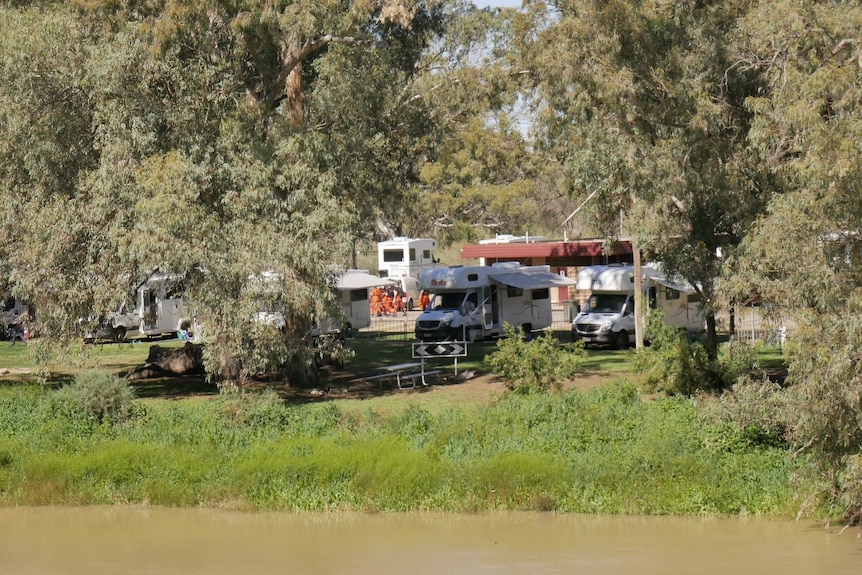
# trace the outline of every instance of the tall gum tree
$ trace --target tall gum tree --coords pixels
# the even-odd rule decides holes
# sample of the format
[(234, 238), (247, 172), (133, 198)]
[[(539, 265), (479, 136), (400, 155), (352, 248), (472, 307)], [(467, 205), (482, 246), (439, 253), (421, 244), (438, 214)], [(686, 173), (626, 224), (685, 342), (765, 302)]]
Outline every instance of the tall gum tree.
[[(613, 0), (599, 2), (562, 0), (548, 4), (531, 1), (520, 15), (513, 37), (521, 67), (528, 72), (539, 101), (537, 120), (538, 148), (563, 167), (570, 193), (583, 197), (598, 192), (585, 207), (608, 236), (630, 235), (647, 255), (661, 260), (668, 272), (684, 278), (702, 294), (707, 320), (707, 350), (716, 357), (716, 283), (723, 264), (717, 252), (732, 253), (751, 220), (762, 210), (767, 192), (744, 142), (752, 114), (743, 105), (745, 98), (758, 90), (756, 76), (734, 66), (726, 46), (726, 33), (752, 2), (711, 3)], [(625, 214), (625, 230), (620, 230), (620, 212)]]
[[(2, 250), (14, 291), (37, 302), (44, 340), (69, 338), (77, 317), (113, 308), (146, 273), (157, 268), (186, 274), (199, 323), (215, 345), (207, 346), (210, 374), (236, 378), (290, 363), (303, 365), (312, 313), (335, 312), (331, 272), (349, 265), (353, 240), (371, 226), (372, 216), (415, 179), (415, 161), (433, 124), (424, 100), (410, 97), (416, 61), (440, 28), (445, 7), (434, 2), (356, 0), (259, 2), (247, 1), (92, 2), (20, 4), (2, 9), (4, 51), (0, 59), (0, 121), (10, 137), (0, 146), (0, 200), (11, 209), (3, 214), (5, 235), (35, 240)], [(287, 334), (266, 338), (266, 353), (248, 343), (266, 330), (252, 321), (261, 305), (288, 317)], [(261, 295), (248, 288), (249, 278), (265, 270), (279, 271), (283, 288)]]

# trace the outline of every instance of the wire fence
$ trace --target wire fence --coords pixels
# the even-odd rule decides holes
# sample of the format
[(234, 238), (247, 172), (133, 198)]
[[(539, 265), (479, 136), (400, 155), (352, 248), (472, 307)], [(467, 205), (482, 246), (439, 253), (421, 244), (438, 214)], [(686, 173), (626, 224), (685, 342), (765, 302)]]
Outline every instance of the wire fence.
[[(734, 323), (734, 332), (731, 337), (735, 339), (752, 343), (764, 343), (781, 347), (792, 337), (794, 325), (785, 318), (775, 318), (757, 309), (744, 308), (738, 313)], [(391, 316), (373, 317), (370, 326), (356, 331), (352, 334), (353, 338), (394, 341), (415, 341), (415, 322), (420, 312), (412, 311), (406, 316)], [(552, 325), (546, 330), (562, 343), (572, 342), (571, 320), (565, 316), (572, 314), (560, 307), (554, 308)], [(730, 334), (729, 316), (725, 313), (717, 316), (717, 329), (720, 334)]]

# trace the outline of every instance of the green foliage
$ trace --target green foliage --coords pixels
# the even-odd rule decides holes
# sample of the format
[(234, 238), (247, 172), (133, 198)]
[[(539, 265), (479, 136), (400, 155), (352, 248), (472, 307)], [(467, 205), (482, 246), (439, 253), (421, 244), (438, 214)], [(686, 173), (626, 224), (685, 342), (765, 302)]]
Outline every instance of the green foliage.
[(712, 365), (706, 350), (700, 343), (690, 341), (685, 332), (663, 322), (660, 314), (650, 313), (647, 322), (646, 337), (651, 345), (638, 354), (636, 361), (639, 369), (643, 374), (643, 384), (646, 390), (671, 394), (692, 395), (699, 391), (707, 391), (716, 389), (715, 381), (711, 377), (713, 373)]
[(719, 357), (712, 359), (703, 344), (689, 338), (685, 332), (664, 322), (661, 312), (652, 311), (647, 318), (646, 338), (651, 344), (636, 356), (636, 364), (644, 376), (643, 382), (645, 389), (654, 392), (662, 392), (670, 394), (693, 395), (699, 392), (720, 392), (742, 379), (765, 376), (764, 372), (759, 363), (757, 349), (744, 341), (732, 340), (723, 350)]
[(59, 399), (80, 409), (82, 413), (99, 421), (123, 422), (129, 418), (132, 412), (132, 403), (135, 397), (134, 391), (129, 385), (127, 381), (108, 372), (99, 370), (89, 370), (76, 375), (73, 383), (60, 389), (55, 392)]
[[(18, 388), (0, 395), (0, 504), (99, 504), (148, 502), (156, 505), (223, 506), (252, 509), (398, 511), (414, 510), (487, 511), (498, 509), (607, 513), (792, 515), (793, 494), (806, 486), (791, 486), (790, 475), (805, 462), (774, 446), (738, 444), (733, 450), (714, 444), (692, 401), (681, 398), (642, 402), (631, 383), (619, 382), (604, 388), (555, 394), (505, 394), (498, 401), (466, 411), (457, 405), (436, 414), (413, 406), (387, 416), (374, 413), (344, 417), (335, 405), (288, 407), (269, 394), (151, 403), (139, 416), (119, 426), (108, 420), (98, 426), (78, 409), (63, 411), (51, 392)], [(77, 428), (65, 422), (76, 418), (90, 423)]]
[(562, 382), (574, 376), (579, 370), (584, 354), (582, 345), (574, 344), (562, 344), (548, 332), (528, 339), (517, 329), (506, 323), (504, 336), (497, 342), (497, 350), (487, 356), (484, 361), (490, 369), (504, 378), (509, 389), (517, 392), (546, 391), (550, 388), (559, 387)]

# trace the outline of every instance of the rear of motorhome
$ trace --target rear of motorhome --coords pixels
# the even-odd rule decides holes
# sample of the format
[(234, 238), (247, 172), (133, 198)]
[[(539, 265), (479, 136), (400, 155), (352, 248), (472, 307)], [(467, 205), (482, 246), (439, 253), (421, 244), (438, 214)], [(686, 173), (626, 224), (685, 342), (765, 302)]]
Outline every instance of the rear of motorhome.
[(14, 330), (23, 322), (33, 320), (31, 306), (23, 300), (13, 297), (3, 300), (2, 310), (0, 310), (0, 338), (10, 338)]
[(576, 284), (569, 278), (551, 273), (549, 266), (522, 266), (516, 262), (505, 262), (487, 266), (462, 266), (440, 267), (424, 271), (420, 278), (420, 288), (430, 293), (430, 303), (416, 320), (415, 336), (422, 341), (443, 341), (447, 340), (470, 341), (503, 335), (506, 323), (526, 333), (548, 328), (552, 322), (550, 288)]
[(620, 349), (628, 348), (635, 340), (634, 294), (636, 289), (641, 289), (647, 304), (645, 310), (661, 310), (666, 324), (694, 333), (703, 331), (705, 320), (699, 296), (694, 288), (668, 280), (662, 273), (659, 264), (641, 266), (641, 280), (636, 282), (633, 266), (624, 264), (586, 266), (578, 272), (577, 290), (589, 292), (585, 305), (572, 322), (573, 338), (582, 340), (587, 344), (597, 344), (610, 345)]
[(378, 272), (381, 277), (395, 278), (405, 276), (418, 279), (422, 271), (433, 268), (437, 262), (434, 253), (436, 243), (435, 239), (421, 238), (416, 238), (396, 237), (396, 238), (378, 243)]

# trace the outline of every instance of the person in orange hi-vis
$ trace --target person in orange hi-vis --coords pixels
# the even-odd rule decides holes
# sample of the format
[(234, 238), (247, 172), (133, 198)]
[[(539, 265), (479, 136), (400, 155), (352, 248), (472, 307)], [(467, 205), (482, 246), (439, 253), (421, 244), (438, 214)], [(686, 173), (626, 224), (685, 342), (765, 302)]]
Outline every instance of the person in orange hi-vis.
[(394, 314), (397, 314), (398, 312), (402, 312), (405, 317), (407, 313), (406, 307), (404, 303), (403, 296), (399, 289), (395, 291), (393, 307), (394, 305)]
[(378, 287), (373, 287), (371, 294), (371, 298), (370, 309), (372, 317), (378, 317), (382, 315), (382, 290)]
[(426, 307), (430, 304), (430, 298), (428, 294), (425, 290), (421, 290), (419, 298), (419, 310), (425, 311)]

